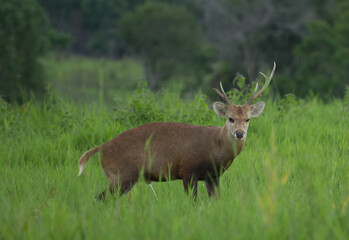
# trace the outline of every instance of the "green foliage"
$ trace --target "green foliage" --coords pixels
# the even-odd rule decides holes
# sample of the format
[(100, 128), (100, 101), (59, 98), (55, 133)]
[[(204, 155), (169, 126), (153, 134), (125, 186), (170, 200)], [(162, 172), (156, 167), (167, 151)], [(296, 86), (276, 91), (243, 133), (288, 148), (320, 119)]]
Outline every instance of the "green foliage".
[(117, 23), (121, 16), (127, 11), (131, 10), (136, 6), (143, 3), (145, 0), (135, 0), (131, 1), (123, 0), (73, 0), (69, 1), (53, 0), (38, 0), (47, 12), (53, 25), (58, 32), (70, 35), (74, 40), (70, 46), (70, 52), (93, 56), (104, 56), (113, 57), (122, 55), (124, 51), (124, 47), (119, 39)]
[[(71, 102), (47, 100), (43, 103), (29, 102), (21, 106), (11, 105), (3, 101), (0, 102), (0, 226), (0, 239), (199, 239), (346, 239), (348, 234), (349, 204), (348, 176), (349, 164), (347, 157), (349, 153), (348, 143), (349, 115), (338, 118), (342, 111), (343, 103), (336, 99), (327, 104), (312, 100), (299, 105), (289, 98), (283, 119), (279, 119), (278, 102), (267, 101), (265, 111), (259, 118), (251, 120), (246, 146), (220, 181), (220, 195), (213, 199), (208, 199), (203, 183), (198, 186), (198, 197), (196, 201), (185, 195), (181, 181), (153, 183), (158, 199), (154, 197), (152, 190), (144, 183), (138, 183), (129, 194), (121, 198), (108, 196), (105, 202), (94, 202), (93, 197), (108, 185), (97, 157), (91, 158), (82, 176), (76, 177), (78, 170), (77, 162), (83, 152), (108, 140), (136, 124), (142, 124), (154, 120), (182, 121), (204, 125), (222, 126), (225, 122), (208, 109), (204, 96), (199, 95), (193, 100), (181, 100), (177, 93), (162, 91), (153, 96), (144, 86), (140, 86), (128, 103), (122, 103), (125, 109), (145, 108), (129, 113), (133, 120), (124, 113), (115, 119), (115, 112), (100, 105), (78, 106)], [(145, 114), (146, 110), (159, 115), (156, 120)], [(142, 105), (142, 97), (150, 98)]]
[(338, 1), (338, 11), (332, 22), (321, 20), (316, 21), (309, 24), (309, 28), (310, 34), (304, 38), (300, 45), (295, 50), (296, 55), (299, 57), (299, 64), (295, 74), (296, 78), (295, 79), (297, 85), (296, 89), (296, 93), (302, 96), (306, 95), (310, 90), (318, 94), (324, 95), (329, 94), (332, 96), (343, 96), (343, 90), (348, 80), (349, 58), (349, 47), (348, 43), (349, 33), (348, 29), (349, 15), (349, 3), (346, 1)]
[[(138, 89), (130, 96), (126, 105), (118, 101), (118, 105), (116, 109), (116, 120), (124, 123), (129, 128), (137, 126), (147, 122), (173, 121), (173, 119), (177, 119), (176, 121), (191, 123), (202, 124), (213, 117), (205, 101), (207, 96), (200, 94), (196, 94), (191, 102), (181, 100), (179, 97), (179, 93), (171, 92), (164, 90), (154, 93), (147, 87), (147, 81), (139, 84)], [(197, 116), (196, 112), (200, 112), (200, 116)]]
[(120, 35), (126, 44), (128, 44), (133, 53), (137, 55), (144, 63), (146, 74), (146, 79), (152, 89), (158, 88), (161, 81), (165, 81), (174, 75), (184, 75), (189, 74), (193, 75), (198, 69), (198, 65), (202, 66), (202, 62), (205, 62), (206, 56), (201, 48), (202, 38), (202, 33), (198, 24), (195, 19), (185, 8), (178, 6), (155, 2), (148, 2), (143, 5), (139, 6), (135, 10), (124, 15), (119, 24), (120, 28)]
[[(225, 0), (192, 1), (184, 0), (70, 0), (38, 0), (46, 11), (58, 35), (53, 34), (52, 40), (55, 51), (97, 57), (105, 57), (117, 59), (134, 54), (143, 61), (145, 68), (145, 77), (152, 89), (158, 89), (179, 84), (188, 92), (199, 89), (210, 95), (212, 88), (222, 81), (226, 87), (238, 70), (247, 77), (247, 83), (251, 84), (258, 75), (258, 71), (265, 69), (275, 60), (278, 64), (275, 80), (271, 84), (281, 96), (292, 93), (305, 98), (310, 92), (323, 98), (342, 97), (348, 63), (347, 35), (348, 9), (346, 0), (289, 0), (272, 2), (268, 0), (253, 0), (249, 1)], [(222, 62), (229, 63), (221, 69), (213, 69)]]
[(246, 77), (239, 73), (237, 73), (233, 80), (233, 85), (234, 85), (238, 88), (231, 88), (233, 89), (227, 92), (227, 93), (230, 98), (234, 104), (238, 104), (240, 102), (245, 102), (241, 104), (245, 104), (248, 99), (248, 92), (250, 89), (250, 85), (246, 84)]
[(8, 101), (12, 100), (23, 101), (23, 97), (33, 91), (38, 96), (43, 94), (45, 85), (40, 66), (38, 63), (38, 57), (44, 53), (48, 45), (48, 41), (47, 37), (49, 26), (45, 13), (35, 0), (14, 0), (6, 1), (2, 0), (0, 3), (0, 44), (1, 48), (0, 57), (0, 94), (4, 99)]
[(304, 107), (304, 102), (297, 98), (296, 95), (292, 94), (286, 94), (280, 101), (278, 104), (279, 118), (280, 119), (284, 119), (290, 111), (297, 111), (298, 113), (298, 109)]
[[(225, 90), (227, 95), (232, 102), (237, 105), (239, 104), (242, 105), (246, 103), (251, 97), (253, 92), (255, 89), (257, 82), (259, 87), (258, 87), (257, 91), (259, 91), (265, 83), (265, 79), (264, 78), (262, 82), (258, 79), (250, 84), (248, 84), (245, 76), (239, 73), (237, 73), (232, 82), (232, 84), (234, 87), (229, 90), (228, 89), (228, 88)], [(262, 94), (265, 96), (268, 96), (268, 90), (264, 90), (266, 91)], [(217, 97), (217, 93), (213, 96)], [(215, 87), (216, 88), (219, 86)]]
[(132, 9), (133, 5), (139, 4), (138, 2), (142, 3), (143, 0), (134, 1), (120, 0), (101, 0), (97, 1), (93, 0), (81, 0), (80, 8), (82, 13), (83, 21), (83, 25), (84, 26), (80, 27), (88, 32), (93, 32), (93, 34), (89, 34), (87, 43), (87, 47), (92, 54), (97, 55), (107, 55), (114, 54), (118, 51), (121, 46), (118, 35), (117, 23), (120, 18), (127, 10)]
[(58, 52), (63, 52), (67, 50), (70, 46), (73, 40), (71, 35), (67, 33), (59, 33), (51, 29), (51, 30), (49, 33), (50, 48)]
[[(310, 92), (317, 95), (321, 98), (342, 97), (348, 63), (347, 35), (348, 9), (346, 0), (289, 0), (273, 2), (266, 0), (239, 1), (231, 0), (190, 1), (186, 0), (132, 0), (70, 0), (38, 0), (45, 9), (58, 35), (53, 33), (51, 41), (54, 49), (58, 52), (80, 54), (87, 56), (115, 58), (119, 59), (125, 56), (135, 55), (142, 60), (145, 67), (145, 79), (153, 90), (176, 85), (188, 92), (199, 89), (212, 96), (211, 88), (221, 81), (228, 87), (232, 77), (238, 71), (247, 76), (247, 83), (251, 84), (258, 75), (258, 71), (265, 69), (275, 60), (278, 64), (275, 80), (271, 84), (281, 96), (292, 93), (305, 98)], [(222, 62), (228, 63), (219, 70), (214, 67)]]

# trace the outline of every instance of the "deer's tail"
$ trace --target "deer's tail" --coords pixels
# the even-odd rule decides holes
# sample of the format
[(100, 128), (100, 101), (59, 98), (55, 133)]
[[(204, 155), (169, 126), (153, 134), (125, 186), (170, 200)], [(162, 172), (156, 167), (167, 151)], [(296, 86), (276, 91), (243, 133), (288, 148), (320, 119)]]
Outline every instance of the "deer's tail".
[(78, 176), (80, 176), (82, 173), (90, 157), (94, 155), (98, 152), (100, 151), (100, 146), (98, 146), (96, 147), (91, 149), (84, 153), (80, 159), (78, 164), (79, 166), (79, 172)]

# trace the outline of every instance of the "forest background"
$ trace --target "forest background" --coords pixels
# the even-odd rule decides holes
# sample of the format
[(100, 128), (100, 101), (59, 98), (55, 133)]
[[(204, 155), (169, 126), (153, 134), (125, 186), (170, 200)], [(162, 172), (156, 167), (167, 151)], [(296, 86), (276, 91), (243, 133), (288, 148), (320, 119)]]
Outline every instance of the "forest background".
[(256, 81), (259, 71), (269, 71), (274, 60), (277, 64), (277, 73), (272, 84), (274, 94), (281, 96), (292, 93), (299, 97), (318, 96), (323, 99), (340, 98), (345, 95), (345, 85), (349, 83), (348, 77), (349, 61), (349, 2), (344, 0), (297, 0), (293, 1), (259, 0), (242, 1), (236, 0), (167, 0), (163, 1), (151, 0), (73, 0), (69, 1), (47, 0), (1, 0), (0, 5), (0, 43), (2, 47), (0, 54), (0, 95), (7, 101), (15, 100), (22, 101), (33, 93), (39, 98), (49, 91), (57, 93), (59, 97), (71, 98), (84, 102), (99, 98), (97, 93), (104, 92), (103, 96), (109, 103), (117, 95), (123, 98), (130, 94), (141, 80), (145, 80), (153, 91), (164, 88), (175, 89), (184, 95), (199, 90), (211, 97), (215, 95), (211, 89), (218, 86), (221, 80), (226, 89), (236, 88), (241, 90), (243, 83), (250, 84)]

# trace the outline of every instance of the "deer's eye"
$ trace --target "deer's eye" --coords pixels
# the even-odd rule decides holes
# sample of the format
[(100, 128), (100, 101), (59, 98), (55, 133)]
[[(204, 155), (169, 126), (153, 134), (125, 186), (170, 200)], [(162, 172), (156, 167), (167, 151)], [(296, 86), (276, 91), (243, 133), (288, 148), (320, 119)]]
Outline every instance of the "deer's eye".
[(247, 119), (246, 122), (249, 122), (250, 120), (251, 119)]
[(234, 120), (231, 118), (229, 118), (229, 122), (234, 123)]

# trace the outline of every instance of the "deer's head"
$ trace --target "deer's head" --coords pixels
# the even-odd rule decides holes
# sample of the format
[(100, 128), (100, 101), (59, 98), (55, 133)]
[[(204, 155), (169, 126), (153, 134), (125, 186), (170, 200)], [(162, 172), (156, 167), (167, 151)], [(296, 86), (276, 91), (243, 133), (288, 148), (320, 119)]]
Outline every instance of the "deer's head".
[(265, 102), (261, 102), (254, 104), (251, 103), (260, 95), (261, 95), (268, 86), (274, 74), (276, 65), (274, 61), (274, 66), (272, 71), (269, 77), (264, 74), (260, 72), (261, 76), (262, 74), (266, 80), (266, 81), (262, 89), (258, 93), (258, 82), (251, 97), (246, 104), (242, 105), (235, 105), (231, 103), (224, 90), (220, 82), (221, 92), (215, 88), (214, 89), (220, 97), (224, 100), (226, 104), (219, 102), (214, 102), (213, 107), (216, 114), (221, 117), (225, 117), (226, 121), (225, 125), (229, 136), (231, 136), (237, 140), (245, 140), (249, 124), (250, 118), (254, 118), (259, 116), (263, 111), (265, 106)]

